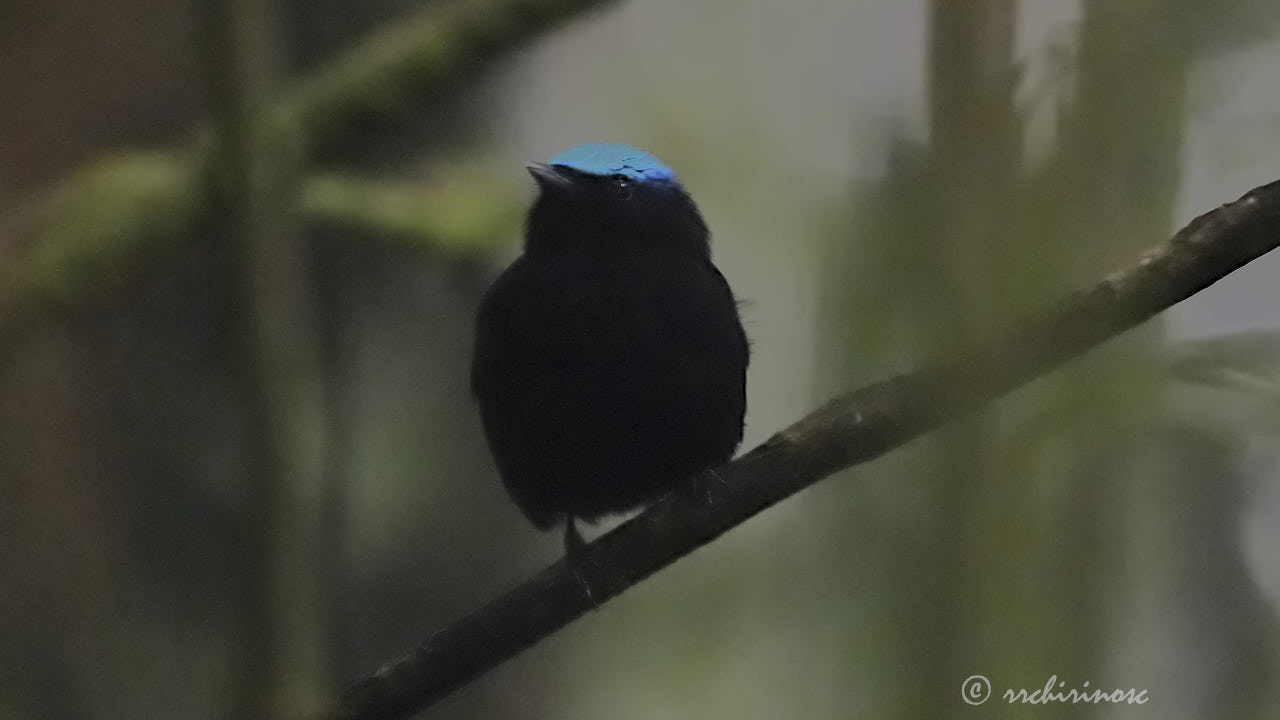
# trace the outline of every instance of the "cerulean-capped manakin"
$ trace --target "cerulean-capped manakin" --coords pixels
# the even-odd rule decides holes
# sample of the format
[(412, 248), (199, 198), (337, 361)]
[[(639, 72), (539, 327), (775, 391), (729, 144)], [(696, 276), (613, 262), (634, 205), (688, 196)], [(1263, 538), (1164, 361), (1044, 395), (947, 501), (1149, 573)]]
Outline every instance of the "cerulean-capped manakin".
[(709, 232), (697, 208), (672, 171), (653, 156), (624, 144), (593, 143), (577, 146), (528, 167), (540, 191), (528, 214), (523, 254), (498, 277), (482, 299), (477, 319), (471, 386), (479, 405), (485, 434), (508, 493), (534, 525), (544, 530), (564, 520), (569, 554), (582, 543), (573, 522), (646, 505), (731, 457), (742, 439), (749, 348), (731, 289), (710, 259)]

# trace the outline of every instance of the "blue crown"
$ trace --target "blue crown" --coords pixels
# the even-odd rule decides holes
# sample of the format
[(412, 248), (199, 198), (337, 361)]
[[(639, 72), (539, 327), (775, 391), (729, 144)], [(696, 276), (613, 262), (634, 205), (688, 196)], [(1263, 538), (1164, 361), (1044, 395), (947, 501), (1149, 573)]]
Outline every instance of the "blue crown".
[(573, 147), (555, 155), (548, 160), (548, 164), (565, 166), (584, 173), (603, 176), (621, 174), (638, 181), (670, 181), (674, 179), (674, 172), (655, 157), (641, 150), (620, 143), (588, 143)]

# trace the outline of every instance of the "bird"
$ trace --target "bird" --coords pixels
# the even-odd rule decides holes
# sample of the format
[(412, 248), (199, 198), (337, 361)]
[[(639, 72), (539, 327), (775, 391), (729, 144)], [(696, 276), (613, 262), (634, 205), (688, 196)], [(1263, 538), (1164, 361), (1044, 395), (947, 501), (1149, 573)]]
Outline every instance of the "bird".
[(536, 528), (547, 531), (563, 521), (565, 553), (571, 561), (586, 546), (575, 524), (648, 506), (732, 458), (743, 437), (749, 345), (732, 289), (710, 258), (710, 233), (694, 201), (669, 167), (647, 152), (620, 143), (586, 143), (527, 166), (539, 191), (527, 214), (522, 252), (492, 283), (481, 299), (476, 320), (471, 381), (485, 436), (506, 492)]

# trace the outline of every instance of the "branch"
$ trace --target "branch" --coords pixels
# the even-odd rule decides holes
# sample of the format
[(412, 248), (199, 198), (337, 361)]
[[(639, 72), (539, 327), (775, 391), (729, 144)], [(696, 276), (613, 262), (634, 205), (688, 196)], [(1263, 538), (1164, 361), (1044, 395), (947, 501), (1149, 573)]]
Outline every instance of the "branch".
[(991, 342), (978, 346), (952, 361), (888, 379), (833, 400), (717, 472), (724, 483), (708, 483), (709, 497), (671, 496), (585, 547), (586, 569), (579, 579), (561, 560), (494, 601), (436, 633), (413, 652), (349, 687), (329, 715), (333, 720), (402, 719), (440, 699), (616, 595), (758, 513), (839, 470), (876, 458), (1056, 367), (1198, 292), (1236, 269), (1280, 245), (1280, 185), (1280, 181), (1254, 189), (1239, 200), (1197, 218), (1164, 245), (1143, 255), (1134, 266), (1109, 276), (1087, 291), (1076, 293)]
[[(108, 297), (149, 271), (158, 258), (180, 250), (195, 228), (210, 220), (206, 191), (187, 168), (188, 159), (174, 153), (139, 152), (103, 161), (78, 173), (75, 179), (50, 198), (42, 215), (47, 217), (30, 249), (10, 268), (0, 270), (0, 358), (9, 355), (12, 344), (47, 312), (59, 313)], [(501, 184), (479, 169), (465, 166), (438, 170), (429, 184), (367, 179), (334, 173), (316, 174), (303, 181), (297, 202), (300, 219), (307, 229), (339, 227), (363, 237), (460, 260), (481, 256), (506, 240), (519, 225), (520, 201)]]
[(602, 6), (611, 0), (436, 0), (417, 12), (393, 22), (388, 28), (323, 66), (324, 70), (296, 84), (276, 110), (293, 116), (301, 129), (305, 155), (311, 158), (367, 136), (371, 126), (411, 117), (425, 99), (435, 98), (458, 85), (459, 81), (503, 53), (581, 13)]
[[(12, 269), (0, 269), (0, 350), (32, 321), (31, 311), (49, 307), (65, 307), (96, 296), (101, 284), (112, 286), (145, 272), (151, 254), (179, 248), (207, 220), (213, 146), (206, 137), (177, 152), (128, 154), (98, 162), (70, 177), (49, 195), (33, 203), (11, 227), (0, 227), (0, 233), (26, 237), (31, 248)], [(393, 23), (293, 85), (281, 99), (249, 120), (251, 124), (296, 128), (296, 141), (306, 161), (367, 137), (371, 126), (402, 118), (425, 100), (437, 97), (495, 58), (574, 16), (606, 4), (609, 0), (442, 0)], [(328, 191), (311, 208), (324, 215), (335, 197)], [(316, 201), (315, 187), (304, 188), (303, 201)], [(363, 214), (362, 222), (377, 218), (376, 211)], [(415, 226), (401, 222), (398, 229), (412, 231)], [(430, 236), (417, 238), (420, 244), (430, 244)]]
[(459, 260), (483, 257), (505, 244), (519, 228), (523, 211), (522, 200), (495, 177), (475, 167), (436, 169), (429, 185), (409, 182), (365, 179), (333, 173), (314, 175), (304, 184), (299, 200), (301, 214), (311, 226), (340, 227), (352, 230), (362, 235), (424, 253), (447, 256)]

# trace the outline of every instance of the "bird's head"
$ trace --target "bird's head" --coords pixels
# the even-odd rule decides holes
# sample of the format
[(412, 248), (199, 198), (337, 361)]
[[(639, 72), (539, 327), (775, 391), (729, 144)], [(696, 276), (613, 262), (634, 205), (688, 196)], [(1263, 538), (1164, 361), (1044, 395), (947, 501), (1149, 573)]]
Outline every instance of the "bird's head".
[(707, 229), (693, 201), (677, 180), (673, 171), (652, 155), (627, 145), (611, 143), (591, 143), (573, 147), (550, 158), (547, 163), (532, 163), (527, 167), (538, 184), (540, 193), (529, 214), (526, 249), (536, 252), (561, 249), (650, 247), (665, 246), (706, 255), (709, 251)]

